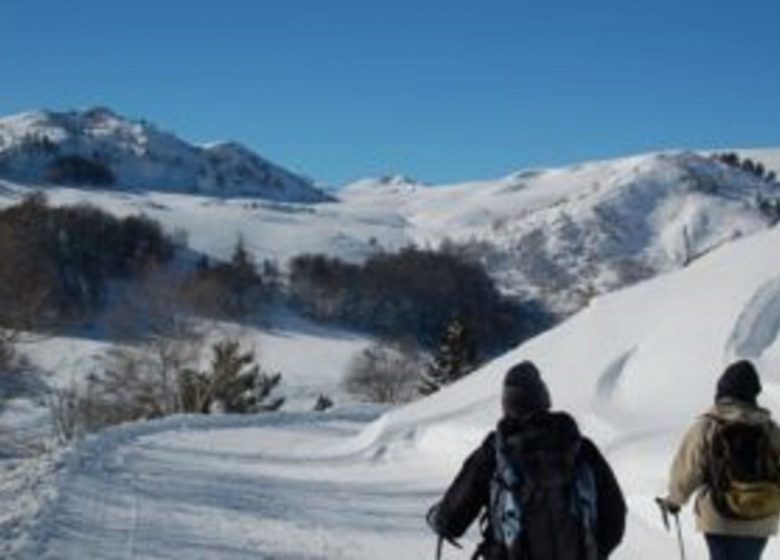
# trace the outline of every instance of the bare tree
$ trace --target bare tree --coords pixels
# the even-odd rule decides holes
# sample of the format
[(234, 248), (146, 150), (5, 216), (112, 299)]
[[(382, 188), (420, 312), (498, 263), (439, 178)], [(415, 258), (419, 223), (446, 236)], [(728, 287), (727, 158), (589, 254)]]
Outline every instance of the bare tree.
[(391, 403), (401, 403), (411, 401), (417, 394), (417, 383), (424, 363), (419, 351), (413, 343), (393, 341), (378, 341), (366, 348), (353, 359), (344, 381), (345, 388), (349, 393), (372, 402)]
[(13, 332), (3, 329), (0, 332), (0, 374), (10, 371), (14, 368), (16, 357), (16, 351), (13, 344), (14, 340)]
[(180, 372), (197, 369), (208, 326), (196, 321), (178, 301), (180, 279), (169, 270), (151, 267), (146, 272), (141, 282), (130, 285), (119, 298), (106, 318), (110, 334), (123, 343), (113, 349), (103, 357), (102, 366), (85, 380), (53, 394), (50, 404), (55, 431), (62, 440), (124, 422), (152, 418), (173, 414), (182, 410), (179, 380)]
[[(178, 374), (186, 369), (196, 369), (202, 353), (203, 342), (211, 325), (193, 317), (180, 298), (183, 278), (170, 270), (152, 267), (145, 273), (142, 281), (128, 288), (107, 319), (112, 334), (129, 345), (111, 356), (106, 371), (129, 372), (134, 369), (145, 372), (145, 377), (151, 378), (158, 390), (163, 413), (181, 409), (178, 393)], [(134, 364), (132, 368), (127, 364)]]

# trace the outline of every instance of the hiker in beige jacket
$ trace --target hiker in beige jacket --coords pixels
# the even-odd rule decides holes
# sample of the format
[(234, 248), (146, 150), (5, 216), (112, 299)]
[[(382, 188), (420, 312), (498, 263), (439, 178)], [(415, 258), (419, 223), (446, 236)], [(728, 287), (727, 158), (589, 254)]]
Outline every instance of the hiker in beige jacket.
[(713, 440), (713, 435), (718, 426), (736, 422), (765, 427), (768, 436), (770, 461), (780, 473), (780, 428), (771, 418), (769, 411), (758, 406), (756, 399), (761, 391), (761, 385), (757, 372), (749, 361), (741, 361), (729, 366), (718, 382), (715, 404), (707, 413), (698, 418), (686, 435), (676, 455), (672, 466), (667, 497), (661, 502), (670, 512), (676, 514), (692, 495), (696, 494), (694, 509), (697, 527), (705, 536), (712, 560), (759, 560), (769, 537), (777, 533), (779, 519), (777, 513), (771, 513), (765, 517), (749, 520), (730, 517), (721, 512), (715, 502), (710, 481), (711, 456), (709, 447)]

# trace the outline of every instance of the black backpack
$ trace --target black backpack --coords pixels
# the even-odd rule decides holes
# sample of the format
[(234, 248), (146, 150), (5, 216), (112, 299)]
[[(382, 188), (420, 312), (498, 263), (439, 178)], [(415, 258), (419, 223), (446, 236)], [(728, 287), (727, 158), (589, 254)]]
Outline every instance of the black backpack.
[(489, 517), (492, 539), (508, 560), (530, 559), (537, 560), (594, 560), (598, 557), (595, 533), (597, 509), (596, 485), (592, 469), (582, 459), (580, 451), (582, 439), (573, 420), (564, 414), (544, 414), (537, 421), (531, 420), (517, 433), (505, 435), (498, 429), (495, 436), (496, 471), (492, 479)]
[(769, 423), (752, 423), (736, 421), (727, 421), (713, 415), (706, 415), (715, 423), (709, 440), (706, 475), (713, 503), (716, 509), (722, 516), (733, 519), (752, 520), (766, 518), (780, 513), (780, 455), (772, 446)]

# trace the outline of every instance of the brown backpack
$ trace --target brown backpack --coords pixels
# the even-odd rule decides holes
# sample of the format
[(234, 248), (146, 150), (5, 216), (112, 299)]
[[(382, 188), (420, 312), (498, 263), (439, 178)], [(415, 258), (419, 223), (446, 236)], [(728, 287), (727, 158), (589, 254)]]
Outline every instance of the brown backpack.
[(724, 517), (742, 520), (757, 520), (780, 514), (780, 454), (772, 447), (769, 422), (755, 423), (736, 421), (728, 421), (713, 415), (706, 416), (715, 422), (709, 439), (706, 476), (716, 510)]

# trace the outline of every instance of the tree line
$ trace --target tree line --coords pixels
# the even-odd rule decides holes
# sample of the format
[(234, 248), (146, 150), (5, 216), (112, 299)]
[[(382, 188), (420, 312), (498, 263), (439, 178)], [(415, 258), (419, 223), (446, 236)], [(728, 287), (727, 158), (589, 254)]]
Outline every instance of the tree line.
[(42, 194), (36, 194), (0, 211), (0, 328), (35, 328), (61, 320), (79, 317), (102, 307), (106, 303), (110, 281), (132, 278), (147, 266), (166, 263), (173, 258), (175, 251), (174, 241), (157, 222), (143, 216), (119, 218), (87, 204), (52, 208)]
[(454, 321), (458, 321), (469, 335), (470, 352), (480, 361), (510, 347), (539, 332), (552, 320), (535, 305), (518, 301), (501, 294), (482, 266), (445, 253), (410, 247), (396, 253), (376, 254), (360, 265), (321, 255), (305, 255), (294, 258), (289, 265), (289, 295), (291, 303), (313, 319), (364, 330), (386, 338), (414, 338), (423, 348), (434, 349)]
[(735, 152), (716, 153), (713, 157), (718, 161), (733, 168), (742, 170), (770, 183), (775, 182), (777, 178), (775, 172), (769, 169), (762, 163), (747, 157), (743, 159)]

